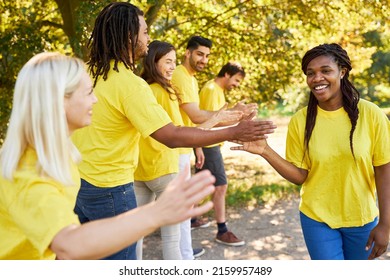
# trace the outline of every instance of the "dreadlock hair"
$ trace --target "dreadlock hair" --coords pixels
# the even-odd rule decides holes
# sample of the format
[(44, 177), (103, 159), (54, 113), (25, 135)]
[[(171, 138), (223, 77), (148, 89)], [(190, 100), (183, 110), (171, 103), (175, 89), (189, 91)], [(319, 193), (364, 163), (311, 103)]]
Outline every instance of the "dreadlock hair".
[[(350, 59), (346, 51), (338, 44), (333, 43), (331, 44), (322, 44), (306, 52), (302, 60), (301, 68), (306, 76), (306, 73), (308, 64), (315, 58), (322, 56), (327, 56), (333, 58), (334, 62), (338, 65), (340, 69), (346, 69), (346, 73), (341, 80), (341, 88), (343, 104), (343, 108), (348, 114), (352, 127), (351, 127), (349, 139), (351, 151), (354, 158), (355, 158), (353, 146), (353, 134), (355, 130), (359, 114), (358, 105), (360, 94), (350, 81), (348, 80), (349, 74), (352, 68)], [(312, 92), (310, 92), (309, 101), (307, 111), (305, 131), (304, 141), (306, 150), (309, 151), (309, 143), (316, 121), (318, 100), (314, 96)]]
[(135, 51), (138, 41), (138, 35), (140, 27), (139, 16), (143, 16), (143, 12), (137, 7), (129, 3), (123, 2), (115, 2), (109, 4), (101, 11), (96, 19), (93, 31), (87, 45), (90, 50), (90, 55), (88, 63), (88, 68), (94, 79), (94, 87), (98, 79), (102, 74), (105, 81), (107, 79), (107, 75), (110, 69), (110, 60), (115, 59), (114, 70), (118, 71), (118, 62), (123, 62), (126, 68), (135, 69)]
[(238, 73), (243, 76), (244, 78), (246, 74), (242, 66), (237, 62), (229, 62), (223, 66), (219, 72), (217, 76), (218, 77), (224, 77), (226, 73), (231, 76), (233, 76)]
[(208, 48), (211, 49), (212, 45), (212, 41), (208, 39), (201, 36), (199, 36), (195, 35), (197, 36), (192, 36), (188, 41), (186, 49), (192, 51), (196, 49), (200, 46), (203, 46)]
[(155, 40), (148, 45), (148, 52), (147, 56), (143, 60), (143, 70), (140, 76), (149, 84), (156, 83), (162, 86), (168, 93), (171, 100), (176, 100), (181, 101), (179, 94), (173, 87), (171, 81), (166, 79), (160, 72), (157, 68), (157, 64), (160, 59), (171, 51), (176, 51), (173, 45), (167, 42), (163, 42), (161, 41)]

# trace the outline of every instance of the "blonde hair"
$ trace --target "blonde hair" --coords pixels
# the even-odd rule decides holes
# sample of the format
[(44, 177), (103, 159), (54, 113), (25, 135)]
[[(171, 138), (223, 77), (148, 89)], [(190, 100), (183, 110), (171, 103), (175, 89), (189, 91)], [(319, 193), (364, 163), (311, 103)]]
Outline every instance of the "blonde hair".
[(71, 95), (79, 86), (85, 66), (82, 60), (57, 53), (46, 52), (36, 55), (27, 62), (19, 72), (15, 86), (13, 106), (6, 137), (0, 152), (0, 164), (3, 177), (9, 180), (13, 180), (13, 172), (17, 169), (19, 161), (28, 146), (33, 147), (36, 151), (38, 159), (37, 171), (43, 176), (47, 176), (66, 185), (74, 185), (70, 172), (71, 161), (80, 161), (80, 154), (69, 138), (68, 126), (64, 106), (64, 97)]

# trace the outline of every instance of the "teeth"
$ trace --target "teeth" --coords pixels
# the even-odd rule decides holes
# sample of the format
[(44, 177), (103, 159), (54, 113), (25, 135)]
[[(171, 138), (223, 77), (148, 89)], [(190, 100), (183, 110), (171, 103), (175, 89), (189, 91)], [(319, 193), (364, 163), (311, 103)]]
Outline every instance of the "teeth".
[(315, 87), (316, 90), (320, 90), (325, 88), (328, 86), (324, 85), (319, 86)]

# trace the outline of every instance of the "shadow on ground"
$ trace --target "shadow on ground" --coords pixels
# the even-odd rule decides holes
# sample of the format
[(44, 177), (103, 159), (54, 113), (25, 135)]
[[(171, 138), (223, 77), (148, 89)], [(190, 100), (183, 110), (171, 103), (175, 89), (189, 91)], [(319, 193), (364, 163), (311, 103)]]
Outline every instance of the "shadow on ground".
[[(298, 204), (299, 198), (291, 198), (291, 199), (279, 201), (271, 206), (267, 206), (250, 209), (245, 208), (229, 212), (228, 227), (240, 238), (245, 239), (246, 245), (239, 247), (230, 247), (216, 243), (214, 240), (216, 233), (216, 223), (212, 221), (210, 227), (203, 229), (197, 229), (192, 231), (193, 243), (194, 248), (202, 246), (207, 252), (198, 259), (205, 260), (308, 260), (310, 259), (305, 246), (299, 222)], [(144, 243), (144, 254), (143, 258), (146, 260), (162, 260), (161, 245), (159, 230), (145, 238)], [(390, 248), (380, 259), (390, 260)]]

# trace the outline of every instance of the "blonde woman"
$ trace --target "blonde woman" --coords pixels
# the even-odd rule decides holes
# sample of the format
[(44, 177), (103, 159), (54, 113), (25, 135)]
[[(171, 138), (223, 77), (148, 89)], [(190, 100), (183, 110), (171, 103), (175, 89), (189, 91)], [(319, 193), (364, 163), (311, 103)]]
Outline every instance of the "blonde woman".
[(132, 211), (126, 212), (116, 217), (90, 222), (80, 225), (77, 215), (73, 211), (80, 182), (80, 177), (75, 163), (80, 160), (80, 154), (70, 140), (72, 132), (91, 123), (92, 107), (97, 100), (93, 92), (92, 83), (81, 60), (56, 53), (42, 53), (33, 57), (22, 69), (18, 75), (14, 93), (13, 107), (6, 138), (0, 152), (0, 255), (0, 259), (99, 259), (114, 253), (130, 245), (141, 237), (166, 224), (177, 223), (195, 214), (203, 213), (212, 207), (212, 202), (196, 208), (191, 207), (212, 192), (214, 179), (209, 173), (204, 173), (193, 180), (184, 182), (185, 174), (179, 175), (168, 187), (159, 200)]

